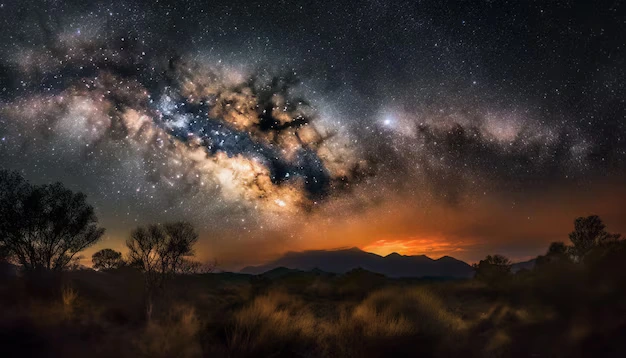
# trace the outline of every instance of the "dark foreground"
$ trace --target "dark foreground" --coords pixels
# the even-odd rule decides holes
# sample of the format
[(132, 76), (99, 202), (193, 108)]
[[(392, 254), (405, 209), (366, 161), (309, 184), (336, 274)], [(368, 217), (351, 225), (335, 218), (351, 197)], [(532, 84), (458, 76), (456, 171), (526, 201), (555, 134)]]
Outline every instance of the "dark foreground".
[(606, 273), (605, 269), (585, 269), (579, 265), (564, 264), (512, 275), (502, 282), (463, 281), (393, 280), (362, 270), (336, 276), (319, 273), (279, 273), (263, 276), (225, 274), (181, 275), (170, 282), (154, 307), (151, 320), (146, 319), (142, 275), (128, 268), (111, 272), (75, 271), (43, 278), (3, 278), (0, 282), (0, 342), (3, 357), (235, 357), (380, 357), (403, 356), (526, 357), (626, 357), (626, 306), (623, 271)]

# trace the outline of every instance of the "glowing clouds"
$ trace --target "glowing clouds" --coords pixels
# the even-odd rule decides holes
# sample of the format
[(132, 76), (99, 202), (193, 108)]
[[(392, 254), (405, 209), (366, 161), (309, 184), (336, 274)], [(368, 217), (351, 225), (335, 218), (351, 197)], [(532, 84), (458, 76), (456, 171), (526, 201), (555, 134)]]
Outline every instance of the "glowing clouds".
[(384, 256), (388, 255), (392, 253), (397, 253), (403, 255), (420, 255), (424, 254), (435, 259), (443, 256), (465, 251), (466, 247), (472, 246), (469, 243), (460, 241), (450, 241), (442, 237), (435, 238), (413, 238), (386, 240), (384, 239), (375, 241), (362, 247), (362, 250), (375, 253)]

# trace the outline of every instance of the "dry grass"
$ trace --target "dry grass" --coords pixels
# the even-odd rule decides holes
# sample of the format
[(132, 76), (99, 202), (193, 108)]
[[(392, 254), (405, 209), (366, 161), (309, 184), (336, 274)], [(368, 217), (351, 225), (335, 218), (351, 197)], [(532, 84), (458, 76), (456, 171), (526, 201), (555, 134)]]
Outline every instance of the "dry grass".
[(62, 298), (63, 308), (64, 312), (67, 317), (71, 317), (74, 312), (75, 307), (78, 297), (78, 292), (72, 286), (68, 285), (64, 285), (62, 289)]
[(190, 358), (202, 356), (202, 349), (199, 343), (198, 336), (201, 325), (194, 308), (186, 305), (174, 306), (165, 319), (159, 321), (155, 320), (149, 321), (136, 343), (141, 356), (150, 357), (173, 357)]
[(232, 354), (256, 355), (275, 354), (297, 354), (295, 346), (315, 349), (316, 356), (368, 356), (367, 347), (409, 341), (413, 336), (428, 339), (438, 345), (446, 341), (448, 345), (459, 339), (465, 334), (466, 324), (459, 318), (447, 310), (436, 296), (425, 288), (404, 289), (396, 288), (389, 288), (372, 293), (364, 300), (354, 305), (340, 305), (333, 311), (320, 313), (313, 305), (305, 303), (300, 297), (283, 292), (271, 292), (256, 298), (248, 305), (234, 314), (234, 320), (228, 332), (228, 347)]
[(286, 293), (280, 292), (272, 292), (268, 294), (258, 297), (248, 306), (234, 313), (233, 321), (228, 330), (227, 343), (230, 351), (234, 353), (249, 354), (256, 352), (281, 352), (291, 349), (296, 342), (310, 341), (315, 334), (317, 321), (303, 301)]
[[(567, 300), (532, 300), (518, 294), (523, 289), (546, 289), (523, 280), (515, 290), (488, 287), (479, 282), (417, 283), (394, 281), (368, 286), (355, 285), (351, 278), (305, 277), (289, 281), (218, 281), (216, 277), (184, 277), (172, 287), (171, 300), (162, 302), (151, 321), (143, 316), (142, 291), (126, 289), (136, 284), (122, 275), (83, 272), (57, 284), (48, 296), (35, 296), (16, 282), (2, 289), (0, 298), (9, 308), (0, 312), (0, 344), (3, 336), (10, 337), (4, 344), (19, 350), (34, 347), (40, 351), (25, 355), (30, 356), (153, 357), (352, 357), (429, 356), (502, 357), (514, 355), (525, 356), (571, 356), (585, 348), (583, 356), (596, 350), (614, 347), (626, 323), (618, 305), (563, 305)], [(598, 331), (610, 338), (598, 340)], [(615, 295), (614, 302), (620, 302), (622, 295)]]

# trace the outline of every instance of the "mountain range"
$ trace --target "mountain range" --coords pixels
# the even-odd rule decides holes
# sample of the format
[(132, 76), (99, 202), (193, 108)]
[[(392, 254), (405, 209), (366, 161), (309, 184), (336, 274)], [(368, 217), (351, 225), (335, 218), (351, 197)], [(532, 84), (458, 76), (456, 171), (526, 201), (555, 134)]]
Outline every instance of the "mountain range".
[(415, 277), (434, 277), (467, 278), (473, 276), (474, 271), (470, 265), (447, 255), (438, 259), (432, 259), (424, 255), (409, 256), (396, 253), (383, 256), (363, 251), (355, 247), (355, 248), (336, 250), (315, 250), (299, 252), (288, 252), (281, 257), (266, 264), (258, 266), (249, 266), (242, 269), (241, 273), (254, 274), (261, 274), (280, 267), (304, 271), (319, 270), (326, 272), (340, 274), (345, 273), (357, 268), (361, 268), (373, 272), (379, 273), (392, 278)]

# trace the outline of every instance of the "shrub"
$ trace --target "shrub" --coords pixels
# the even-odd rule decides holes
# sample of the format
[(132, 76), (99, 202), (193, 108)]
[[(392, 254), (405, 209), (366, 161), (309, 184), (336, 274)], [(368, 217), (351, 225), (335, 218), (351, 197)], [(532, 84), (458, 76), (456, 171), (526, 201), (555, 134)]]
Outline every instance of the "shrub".
[(66, 316), (70, 316), (73, 314), (75, 306), (78, 296), (78, 292), (72, 287), (68, 285), (64, 285), (62, 289), (62, 297), (63, 309)]
[(144, 331), (137, 342), (137, 346), (142, 355), (148, 357), (176, 357), (189, 358), (202, 356), (202, 349), (200, 345), (198, 335), (200, 328), (200, 322), (193, 307), (185, 305), (180, 305), (172, 308), (167, 316), (161, 320), (152, 320), (147, 323)]

